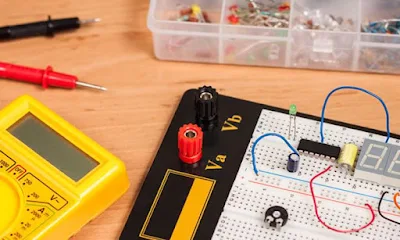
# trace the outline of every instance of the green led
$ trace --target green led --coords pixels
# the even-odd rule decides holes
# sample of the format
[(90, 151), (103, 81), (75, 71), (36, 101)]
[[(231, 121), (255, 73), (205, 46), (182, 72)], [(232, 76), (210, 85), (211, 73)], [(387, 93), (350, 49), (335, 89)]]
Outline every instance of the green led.
[(291, 104), (289, 110), (289, 114), (292, 115), (296, 115), (297, 113), (297, 108), (295, 104)]

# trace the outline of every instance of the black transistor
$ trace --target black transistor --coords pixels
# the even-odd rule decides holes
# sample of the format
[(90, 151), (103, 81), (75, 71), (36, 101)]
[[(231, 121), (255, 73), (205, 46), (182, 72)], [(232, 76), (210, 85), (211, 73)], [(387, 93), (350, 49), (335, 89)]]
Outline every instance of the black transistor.
[(319, 156), (335, 160), (339, 157), (341, 149), (340, 147), (330, 145), (305, 139), (301, 139), (298, 148), (297, 148), (299, 152), (305, 153), (307, 154)]

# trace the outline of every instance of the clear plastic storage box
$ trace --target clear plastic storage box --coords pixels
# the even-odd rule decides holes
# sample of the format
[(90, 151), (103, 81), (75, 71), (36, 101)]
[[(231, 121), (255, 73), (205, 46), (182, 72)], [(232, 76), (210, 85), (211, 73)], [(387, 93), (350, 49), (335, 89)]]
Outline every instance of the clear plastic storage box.
[[(246, 65), (303, 68), (389, 73), (400, 74), (400, 36), (397, 31), (397, 24), (400, 33), (400, 21), (393, 26), (393, 22), (400, 18), (400, 0), (294, 0), (288, 1), (270, 0), (151, 0), (150, 8), (148, 16), (148, 26), (153, 34), (155, 56), (162, 60), (167, 60)], [(250, 2), (254, 2), (259, 6), (286, 4), (290, 7), (288, 11), (288, 27), (276, 27), (233, 24), (228, 20), (232, 12), (232, 6), (243, 8), (249, 7)], [(177, 20), (182, 6), (192, 6), (196, 3), (201, 9), (202, 13), (206, 12), (209, 22), (190, 22)], [(342, 28), (330, 29), (322, 24), (316, 29), (307, 29), (301, 23), (314, 23), (322, 20), (328, 21), (327, 25), (347, 24)], [(368, 26), (376, 21), (387, 30), (371, 31), (366, 31), (364, 26)], [(334, 24), (330, 19), (326, 20), (327, 16), (333, 16)]]

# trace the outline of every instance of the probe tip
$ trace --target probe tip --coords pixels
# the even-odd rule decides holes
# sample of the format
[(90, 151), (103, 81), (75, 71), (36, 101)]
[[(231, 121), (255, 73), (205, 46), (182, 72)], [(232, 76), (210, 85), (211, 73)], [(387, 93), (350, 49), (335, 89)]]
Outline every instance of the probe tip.
[(87, 24), (96, 23), (101, 21), (101, 18), (96, 18), (92, 19), (80, 20), (80, 24), (82, 25)]
[(102, 86), (98, 86), (98, 88), (96, 89), (103, 91), (107, 91), (108, 89), (107, 88)]
[(92, 84), (80, 81), (78, 81), (77, 80), (76, 85), (83, 87), (91, 88), (94, 89), (103, 91), (107, 91), (107, 88), (102, 86)]

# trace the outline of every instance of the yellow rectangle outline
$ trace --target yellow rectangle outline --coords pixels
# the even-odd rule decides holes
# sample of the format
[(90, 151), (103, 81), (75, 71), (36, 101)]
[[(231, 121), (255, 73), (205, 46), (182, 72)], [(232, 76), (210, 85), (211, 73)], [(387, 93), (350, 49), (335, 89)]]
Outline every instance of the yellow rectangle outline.
[[(203, 215), (205, 209), (207, 205), (212, 192), (216, 182), (216, 180), (203, 177), (186, 173), (185, 173), (170, 169), (168, 169), (163, 179), (159, 188), (156, 196), (153, 202), (149, 212), (139, 235), (139, 237), (150, 240), (167, 240), (165, 239), (156, 237), (145, 234), (148, 225), (152, 215), (160, 197), (167, 180), (169, 175), (172, 173), (173, 174), (187, 177), (195, 179), (200, 179), (208, 181), (210, 181), (213, 183), (211, 187), (209, 196), (207, 198), (200, 216), (195, 228), (194, 232), (196, 232), (201, 219)], [(195, 235), (194, 233), (193, 236)]]

